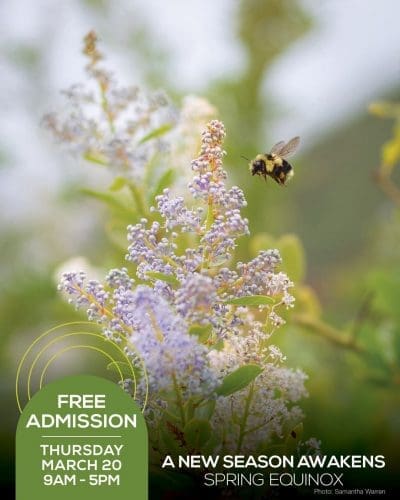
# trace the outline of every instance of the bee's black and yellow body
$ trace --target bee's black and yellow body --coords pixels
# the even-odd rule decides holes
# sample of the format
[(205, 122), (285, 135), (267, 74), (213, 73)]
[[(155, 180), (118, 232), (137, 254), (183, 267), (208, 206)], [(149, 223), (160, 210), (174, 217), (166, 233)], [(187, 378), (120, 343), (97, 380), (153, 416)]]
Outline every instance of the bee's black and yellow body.
[(283, 158), (275, 154), (269, 153), (267, 154), (260, 154), (250, 163), (249, 167), (252, 175), (259, 175), (265, 178), (268, 176), (275, 180), (279, 185), (285, 185), (294, 174), (292, 166)]

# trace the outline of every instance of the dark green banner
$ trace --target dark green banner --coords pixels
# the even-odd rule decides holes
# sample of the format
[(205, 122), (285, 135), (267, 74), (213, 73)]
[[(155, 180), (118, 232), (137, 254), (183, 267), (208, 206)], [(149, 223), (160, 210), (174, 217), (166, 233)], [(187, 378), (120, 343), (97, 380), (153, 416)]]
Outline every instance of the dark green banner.
[(137, 404), (117, 385), (105, 379), (86, 375), (67, 377), (47, 385), (36, 394), (25, 407), (18, 424), (16, 440), (16, 500), (86, 500), (92, 498), (99, 500), (125, 500), (129, 499), (144, 500), (148, 499), (148, 457), (147, 430), (143, 416)]

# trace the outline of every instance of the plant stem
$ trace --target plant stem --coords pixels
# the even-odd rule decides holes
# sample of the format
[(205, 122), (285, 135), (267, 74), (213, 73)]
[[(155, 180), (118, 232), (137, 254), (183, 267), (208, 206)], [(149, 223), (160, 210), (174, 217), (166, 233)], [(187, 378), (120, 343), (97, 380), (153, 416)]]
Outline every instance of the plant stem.
[(174, 421), (178, 420), (178, 417), (172, 413), (170, 412), (164, 407), (160, 405), (155, 401), (152, 401), (151, 404), (158, 408), (160, 410), (166, 415), (168, 416)]
[(256, 431), (269, 424), (276, 416), (272, 416), (268, 421), (263, 423), (259, 425), (249, 429), (245, 431), (244, 430), (244, 435), (246, 435)]
[(240, 425), (239, 426), (240, 428), (237, 448), (236, 453), (239, 453), (241, 449), (246, 432), (247, 419), (248, 419), (250, 408), (251, 403), (254, 393), (254, 382), (250, 385), (249, 391), (246, 400), (245, 407)]
[[(73, 287), (83, 296), (87, 299), (89, 303), (94, 303), (101, 313), (101, 314), (106, 316), (111, 319), (117, 319), (111, 310), (100, 304), (93, 295), (86, 292), (85, 290), (78, 286)], [(129, 335), (133, 333), (133, 328), (126, 325), (119, 320), (117, 321), (123, 329)]]
[[(206, 220), (205, 229), (204, 234), (208, 232), (211, 227), (214, 220), (213, 207), (213, 203), (211, 197), (209, 197), (208, 204)], [(201, 270), (202, 270), (206, 267), (208, 267), (208, 261), (209, 255), (206, 249), (203, 252), (201, 266)]]
[(172, 376), (172, 378), (175, 391), (177, 396), (177, 400), (176, 401), (179, 409), (182, 425), (182, 427), (184, 427), (186, 422), (182, 394), (176, 379), (175, 373), (173, 371)]
[(365, 354), (365, 349), (357, 343), (353, 337), (345, 337), (341, 331), (307, 314), (297, 314), (292, 316), (294, 322), (300, 326), (305, 327), (307, 331), (318, 335), (324, 338), (330, 342), (340, 347), (349, 349), (359, 354)]
[(105, 87), (103, 84), (99, 83), (100, 87), (101, 101), (101, 105), (106, 117), (110, 130), (112, 134), (115, 134), (115, 127), (112, 114), (110, 110)]

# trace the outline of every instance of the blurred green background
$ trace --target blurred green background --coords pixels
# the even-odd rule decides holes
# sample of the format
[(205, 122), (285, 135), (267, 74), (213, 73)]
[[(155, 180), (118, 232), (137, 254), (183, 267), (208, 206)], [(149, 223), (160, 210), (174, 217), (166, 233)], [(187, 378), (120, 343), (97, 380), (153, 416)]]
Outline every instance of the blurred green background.
[[(288, 271), (297, 284), (298, 305), (273, 341), (282, 345), (291, 367), (300, 367), (307, 373), (310, 396), (304, 403), (306, 435), (321, 438), (326, 453), (386, 454), (390, 466), (375, 481), (390, 481), (399, 462), (400, 255), (399, 206), (381, 190), (374, 175), (381, 162), (381, 147), (392, 135), (395, 121), (367, 113), (370, 101), (400, 98), (398, 72), (400, 33), (396, 27), (400, 6), (395, 0), (369, 3), (357, 0), (323, 2), (286, 0), (199, 1), (77, 0), (57, 5), (49, 0), (20, 0), (0, 6), (2, 75), (0, 157), (0, 241), (1, 249), (0, 292), (2, 425), (0, 429), (3, 483), (13, 482), (13, 438), (17, 412), (13, 397), (16, 363), (32, 339), (52, 326), (79, 317), (57, 296), (54, 271), (63, 261), (78, 256), (90, 257), (91, 264), (101, 270), (121, 263), (103, 228), (104, 207), (78, 193), (79, 186), (97, 182), (98, 170), (64, 154), (39, 124), (43, 114), (62, 105), (58, 90), (84, 78), (81, 39), (92, 28), (99, 34), (108, 64), (124, 83), (135, 82), (153, 89), (164, 88), (178, 105), (184, 94), (204, 95), (217, 109), (227, 129), (227, 168), (231, 181), (243, 187), (248, 201), (247, 214), (254, 239), (241, 242), (239, 257), (248, 258), (267, 245), (280, 246)], [(242, 155), (252, 157), (278, 141), (301, 135), (301, 148), (293, 160), (296, 176), (286, 189), (250, 177)], [(89, 360), (81, 357), (63, 360), (69, 371), (86, 369)]]

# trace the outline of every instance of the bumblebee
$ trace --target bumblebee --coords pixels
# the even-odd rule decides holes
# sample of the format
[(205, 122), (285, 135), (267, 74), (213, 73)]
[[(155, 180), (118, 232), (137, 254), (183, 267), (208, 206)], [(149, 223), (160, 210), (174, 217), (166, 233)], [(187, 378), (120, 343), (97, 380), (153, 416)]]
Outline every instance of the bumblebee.
[(250, 162), (249, 169), (253, 176), (258, 175), (263, 176), (266, 181), (267, 176), (268, 176), (275, 180), (280, 185), (284, 185), (293, 177), (294, 173), (293, 168), (286, 159), (290, 155), (297, 149), (301, 138), (297, 136), (287, 142), (281, 141), (275, 144), (269, 153), (257, 155), (255, 159)]

